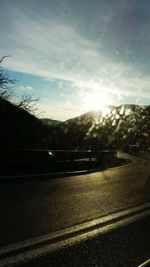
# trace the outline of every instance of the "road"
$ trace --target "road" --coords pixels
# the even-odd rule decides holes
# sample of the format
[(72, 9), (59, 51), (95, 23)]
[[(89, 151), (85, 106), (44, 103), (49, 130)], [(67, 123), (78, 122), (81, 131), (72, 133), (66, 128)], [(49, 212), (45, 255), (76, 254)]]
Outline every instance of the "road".
[(85, 267), (121, 267), (136, 267), (149, 259), (150, 237), (149, 239), (150, 227), (150, 217), (149, 217), (142, 220), (108, 233), (96, 237), (85, 241), (70, 247), (59, 250), (54, 253), (50, 253), (42, 257), (34, 259), (29, 262), (20, 264), (19, 267), (64, 267), (68, 266), (72, 267), (76, 267), (80, 266)]
[(48, 179), (24, 182), (15, 182), (1, 183), (0, 188), (0, 205), (1, 215), (0, 226), (1, 246), (58, 230), (84, 222), (124, 209), (146, 202), (150, 200), (150, 167), (149, 160), (134, 157), (123, 154), (121, 156), (135, 160), (136, 162), (129, 166), (108, 169), (104, 171), (81, 175), (54, 179)]

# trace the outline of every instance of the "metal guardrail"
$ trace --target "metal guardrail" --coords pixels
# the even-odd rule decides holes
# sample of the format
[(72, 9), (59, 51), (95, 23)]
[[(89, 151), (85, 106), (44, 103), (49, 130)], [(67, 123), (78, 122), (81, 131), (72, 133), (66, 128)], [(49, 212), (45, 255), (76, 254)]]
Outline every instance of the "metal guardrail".
[(43, 161), (53, 161), (51, 162), (58, 161), (71, 161), (88, 158), (90, 162), (90, 160), (94, 158), (99, 161), (102, 157), (108, 157), (117, 156), (117, 154), (115, 150), (105, 150), (101, 151), (85, 150), (49, 150), (33, 149), (29, 150), (25, 149), (0, 149), (0, 162), (20, 162), (25, 161), (29, 162), (35, 160), (42, 162)]
[(83, 151), (79, 150), (48, 150), (34, 149), (30, 150), (24, 149), (0, 149), (0, 174), (11, 172), (29, 172), (27, 171), (33, 172), (36, 170), (37, 172), (50, 171), (55, 172), (59, 170), (60, 171), (65, 173), (66, 172), (74, 170), (90, 170), (102, 166), (104, 161), (110, 163), (115, 156), (116, 158), (116, 151), (114, 150), (95, 151), (87, 150)]

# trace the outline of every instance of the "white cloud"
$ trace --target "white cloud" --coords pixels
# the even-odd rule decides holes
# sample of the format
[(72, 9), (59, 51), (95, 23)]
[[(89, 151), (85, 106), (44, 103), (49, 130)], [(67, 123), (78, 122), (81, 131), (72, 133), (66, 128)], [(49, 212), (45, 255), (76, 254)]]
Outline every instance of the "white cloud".
[(95, 90), (104, 90), (111, 93), (127, 96), (145, 97), (150, 99), (149, 87), (150, 79), (148, 75), (142, 75), (131, 65), (121, 61), (115, 57), (115, 60), (104, 53), (104, 49), (101, 43), (91, 39), (90, 40), (78, 31), (73, 25), (57, 19), (51, 16), (49, 17), (37, 14), (32, 17), (32, 13), (24, 12), (19, 6), (10, 3), (10, 6), (7, 14), (9, 17), (9, 27), (8, 31), (2, 31), (1, 36), (2, 43), (0, 50), (0, 54), (3, 55), (11, 54), (13, 56), (7, 61), (7, 65), (10, 69), (43, 77), (47, 79), (58, 79), (68, 81), (81, 88), (87, 88)]
[(18, 85), (20, 86), (15, 86), (15, 88), (13, 90), (13, 95), (15, 99), (17, 99), (21, 97), (26, 94), (31, 95), (35, 95), (36, 93), (36, 92), (33, 87), (29, 85), (26, 86), (22, 85)]
[(32, 86), (28, 86), (20, 85), (17, 89), (22, 92), (30, 92), (34, 90)]

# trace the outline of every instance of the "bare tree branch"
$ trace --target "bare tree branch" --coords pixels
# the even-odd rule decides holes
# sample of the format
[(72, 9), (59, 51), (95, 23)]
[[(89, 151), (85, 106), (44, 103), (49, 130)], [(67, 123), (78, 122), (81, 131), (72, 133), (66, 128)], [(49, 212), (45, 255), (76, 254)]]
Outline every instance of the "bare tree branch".
[(37, 111), (37, 106), (36, 108), (35, 102), (39, 101), (38, 100), (37, 98), (33, 98), (33, 96), (31, 95), (25, 94), (23, 95), (22, 95), (21, 99), (17, 105), (18, 107), (27, 111), (30, 112), (35, 113), (33, 112)]
[(0, 58), (0, 99), (4, 99), (8, 100), (12, 95), (12, 84), (16, 83), (15, 82), (15, 80), (11, 78), (1, 65), (5, 59), (6, 58), (10, 56), (4, 56)]
[[(9, 56), (2, 56), (0, 59), (0, 99), (3, 99), (8, 100), (14, 102), (12, 99), (12, 97), (14, 94), (13, 88), (14, 89), (12, 85), (17, 81), (13, 79), (12, 79), (2, 66), (1, 66), (4, 60), (8, 57), (11, 57)], [(19, 107), (17, 108), (23, 109), (31, 113), (35, 113), (38, 110), (35, 103), (36, 101), (37, 103), (38, 99), (33, 97), (32, 95), (28, 94), (24, 93), (21, 98), (17, 104), (15, 100), (15, 104)]]
[(0, 63), (2, 63), (3, 62), (5, 58), (12, 57), (9, 55), (5, 56), (2, 56), (0, 59)]

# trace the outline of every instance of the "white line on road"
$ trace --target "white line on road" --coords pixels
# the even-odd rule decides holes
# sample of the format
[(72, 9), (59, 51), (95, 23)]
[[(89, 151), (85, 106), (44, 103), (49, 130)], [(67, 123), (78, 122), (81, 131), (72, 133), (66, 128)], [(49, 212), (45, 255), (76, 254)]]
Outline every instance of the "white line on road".
[(150, 259), (149, 259), (143, 263), (137, 267), (143, 267), (150, 266)]
[(50, 253), (62, 248), (73, 245), (89, 238), (91, 238), (99, 234), (103, 234), (121, 227), (150, 215), (150, 202), (122, 211), (88, 222), (71, 227), (66, 229), (45, 235), (21, 242), (16, 243), (11, 245), (0, 248), (0, 255), (2, 259), (0, 262), (0, 267), (14, 266), (19, 264)]

